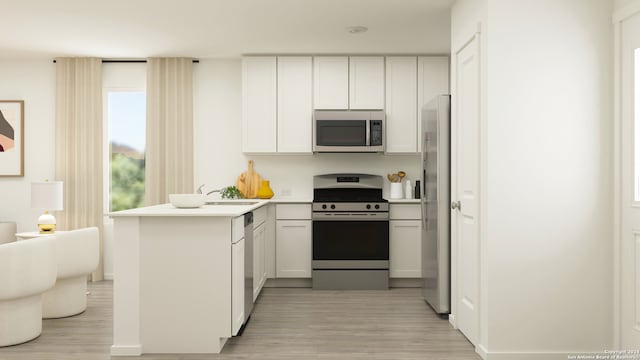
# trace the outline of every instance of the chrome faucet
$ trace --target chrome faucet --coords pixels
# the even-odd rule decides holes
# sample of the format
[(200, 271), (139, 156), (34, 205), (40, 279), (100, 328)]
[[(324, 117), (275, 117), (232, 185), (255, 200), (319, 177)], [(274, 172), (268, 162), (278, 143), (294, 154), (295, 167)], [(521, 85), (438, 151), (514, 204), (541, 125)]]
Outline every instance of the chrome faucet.
[[(205, 184), (203, 184), (199, 186), (196, 191), (198, 195), (199, 194), (203, 194), (202, 189), (204, 188)], [(205, 194), (208, 195), (209, 195), (216, 192), (220, 192), (223, 190), (221, 189), (215, 189), (217, 190), (213, 190)]]

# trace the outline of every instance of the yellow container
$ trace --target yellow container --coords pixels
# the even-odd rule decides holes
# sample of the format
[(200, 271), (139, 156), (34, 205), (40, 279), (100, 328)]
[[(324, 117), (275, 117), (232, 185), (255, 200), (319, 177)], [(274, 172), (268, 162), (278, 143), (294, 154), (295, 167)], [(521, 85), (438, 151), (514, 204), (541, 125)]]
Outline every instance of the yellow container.
[(270, 187), (270, 182), (267, 180), (262, 180), (261, 186), (258, 190), (257, 195), (258, 198), (265, 199), (269, 199), (273, 197), (274, 193)]

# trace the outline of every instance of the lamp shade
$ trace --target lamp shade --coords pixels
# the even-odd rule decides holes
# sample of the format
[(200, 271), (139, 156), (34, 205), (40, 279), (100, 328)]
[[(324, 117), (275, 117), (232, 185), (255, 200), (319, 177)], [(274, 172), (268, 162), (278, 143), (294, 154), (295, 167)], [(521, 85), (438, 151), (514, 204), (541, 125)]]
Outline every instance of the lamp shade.
[(59, 181), (53, 181), (51, 182), (35, 182), (31, 184), (31, 208), (48, 210), (52, 211), (63, 210), (63, 182)]

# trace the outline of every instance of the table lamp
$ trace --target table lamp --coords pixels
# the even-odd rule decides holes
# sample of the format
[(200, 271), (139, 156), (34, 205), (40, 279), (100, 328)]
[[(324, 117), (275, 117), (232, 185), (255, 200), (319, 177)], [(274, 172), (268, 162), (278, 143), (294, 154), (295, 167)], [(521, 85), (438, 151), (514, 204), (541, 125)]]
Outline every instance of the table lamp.
[(31, 184), (31, 208), (42, 209), (46, 211), (38, 219), (38, 227), (41, 234), (55, 233), (56, 219), (49, 211), (63, 210), (63, 182), (59, 181), (35, 182)]

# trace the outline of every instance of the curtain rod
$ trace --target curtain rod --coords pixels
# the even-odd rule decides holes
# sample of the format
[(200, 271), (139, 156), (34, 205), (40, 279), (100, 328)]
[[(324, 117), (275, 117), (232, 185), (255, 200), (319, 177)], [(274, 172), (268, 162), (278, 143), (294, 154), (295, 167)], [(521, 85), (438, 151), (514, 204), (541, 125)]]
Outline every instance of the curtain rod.
[[(102, 63), (145, 63), (148, 61), (144, 59), (125, 60), (113, 59), (104, 59), (103, 58)], [(195, 63), (199, 63), (199, 60), (195, 59), (191, 62)], [(56, 61), (54, 58), (53, 63), (56, 63)]]

